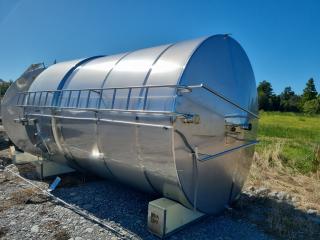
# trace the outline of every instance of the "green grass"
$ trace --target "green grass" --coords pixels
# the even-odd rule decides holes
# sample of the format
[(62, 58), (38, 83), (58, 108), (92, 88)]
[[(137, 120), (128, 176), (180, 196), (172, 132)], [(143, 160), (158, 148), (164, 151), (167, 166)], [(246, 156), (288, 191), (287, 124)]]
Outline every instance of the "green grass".
[(319, 168), (320, 155), (317, 151), (320, 145), (320, 115), (314, 116), (308, 116), (301, 114), (273, 112), (260, 112), (260, 116), (258, 137), (261, 142), (257, 147), (257, 152), (261, 153), (266, 149), (274, 148), (276, 144), (281, 144), (281, 149), (280, 158), (283, 164), (284, 165), (299, 171), (304, 174), (317, 171)]

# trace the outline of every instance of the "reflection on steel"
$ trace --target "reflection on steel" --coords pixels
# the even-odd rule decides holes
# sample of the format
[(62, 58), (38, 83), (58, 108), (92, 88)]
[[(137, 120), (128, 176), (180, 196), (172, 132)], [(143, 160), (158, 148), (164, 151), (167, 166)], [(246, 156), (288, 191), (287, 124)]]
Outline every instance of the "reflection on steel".
[[(168, 198), (176, 200), (188, 207), (207, 213), (217, 213), (238, 197), (249, 170), (254, 149), (258, 119), (256, 86), (253, 72), (249, 60), (240, 45), (231, 37), (223, 35), (216, 35), (210, 37), (135, 51), (130, 53), (58, 63), (51, 66), (41, 73), (25, 88), (11, 90), (13, 96), (7, 101), (15, 113), (5, 121), (11, 122), (6, 124), (14, 142), (20, 138), (34, 148), (26, 148), (28, 152), (47, 154), (52, 160), (65, 163), (75, 168), (92, 172), (104, 177), (112, 178), (148, 192), (161, 194)], [(18, 130), (12, 129), (12, 122), (21, 123)]]
[(4, 127), (8, 135), (13, 142), (21, 149), (23, 149), (28, 152), (39, 152), (30, 141), (25, 128), (13, 120), (22, 116), (23, 116), (23, 109), (16, 107), (17, 99), (17, 92), (27, 91), (34, 80), (45, 68), (43, 64), (32, 64), (10, 87), (6, 92), (2, 102), (1, 112), (2, 120)]
[(240, 109), (248, 113), (254, 117), (257, 118), (259, 118), (257, 114), (253, 113), (250, 111), (242, 107), (230, 100), (226, 97), (212, 89), (202, 84), (200, 86), (207, 90), (208, 91), (214, 94), (220, 98), (231, 104)]

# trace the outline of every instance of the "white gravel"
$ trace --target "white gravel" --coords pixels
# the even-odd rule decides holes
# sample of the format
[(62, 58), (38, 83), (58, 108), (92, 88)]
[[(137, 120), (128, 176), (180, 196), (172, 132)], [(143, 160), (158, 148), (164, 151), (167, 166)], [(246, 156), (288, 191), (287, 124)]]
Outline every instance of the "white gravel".
[[(54, 191), (54, 195), (73, 205), (81, 208), (117, 230), (120, 234), (116, 234), (95, 223), (81, 216), (69, 209), (50, 200), (40, 198), (34, 195), (25, 203), (21, 203), (15, 204), (1, 211), (0, 226), (0, 238), (9, 240), (18, 239), (56, 239), (62, 240), (67, 239), (79, 240), (84, 239), (109, 239), (116, 240), (122, 237), (125, 239), (158, 239), (147, 231), (147, 207), (149, 201), (155, 199), (155, 196), (148, 195), (129, 188), (118, 183), (104, 180), (95, 180), (73, 187), (62, 187)], [(225, 212), (218, 216), (210, 216), (198, 222), (193, 224), (171, 236), (170, 239), (237, 239), (268, 240), (272, 238), (261, 231), (254, 225), (243, 219), (234, 217), (230, 212)], [(12, 194), (31, 187), (27, 184), (14, 178), (13, 180), (0, 182), (0, 204), (12, 201)], [(44, 187), (48, 184), (36, 181), (32, 181)], [(0, 172), (0, 176), (5, 174)]]

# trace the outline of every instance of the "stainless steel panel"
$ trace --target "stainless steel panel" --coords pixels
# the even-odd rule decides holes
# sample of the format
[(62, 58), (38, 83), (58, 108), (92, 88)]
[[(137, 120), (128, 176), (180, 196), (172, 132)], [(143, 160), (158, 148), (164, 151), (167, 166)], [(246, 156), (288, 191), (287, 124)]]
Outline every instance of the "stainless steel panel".
[[(115, 178), (146, 191), (151, 192), (158, 191), (153, 187), (145, 168), (145, 161), (143, 154), (144, 147), (141, 143), (141, 126), (127, 123), (121, 123), (118, 121), (131, 122), (135, 122), (137, 117), (133, 114), (127, 113), (122, 114), (108, 113), (99, 113), (99, 118), (110, 120), (117, 120), (117, 123), (108, 122), (104, 121), (99, 123), (98, 128), (98, 132), (99, 142), (109, 168)], [(162, 54), (167, 50), (170, 45), (166, 45), (158, 47), (135, 51), (129, 54), (122, 59), (118, 63), (112, 70), (106, 79), (103, 87), (136, 86), (141, 86), (146, 84), (149, 75), (154, 65)], [(143, 105), (142, 97), (143, 93), (142, 89), (125, 89), (117, 91), (114, 103), (113, 104), (115, 109), (125, 109), (128, 104), (128, 109), (140, 109)], [(105, 91), (103, 96), (107, 96), (104, 106), (111, 103), (111, 99), (113, 95), (112, 91), (109, 92)], [(130, 101), (127, 103), (127, 97), (130, 90)], [(123, 152), (121, 149), (127, 149)], [(122, 174), (125, 170), (126, 174)], [(131, 180), (135, 177), (135, 181)]]
[[(156, 63), (153, 67), (147, 82), (148, 85), (156, 85), (177, 84), (179, 81), (179, 79), (182, 74), (191, 55), (196, 48), (205, 38), (201, 38), (196, 40), (186, 41), (181, 43), (177, 43), (168, 49), (161, 57)], [(175, 89), (169, 88), (163, 88), (161, 89), (151, 89), (148, 94), (147, 109), (158, 110), (172, 110), (174, 101)]]
[[(57, 161), (61, 163), (68, 163), (71, 167), (76, 167), (77, 165), (70, 154), (62, 147), (63, 140), (61, 137), (61, 132), (59, 128), (58, 120), (50, 117), (37, 116), (37, 123), (35, 127), (29, 127), (30, 134), (36, 133), (37, 137), (34, 141), (39, 142), (37, 143), (46, 146), (43, 147), (47, 149), (51, 159)], [(38, 76), (30, 87), (29, 91), (56, 90), (64, 77), (71, 68), (72, 68), (82, 60), (82, 59), (65, 62), (57, 63), (51, 66), (43, 72)], [(30, 114), (56, 115), (56, 113), (53, 109), (33, 108), (27, 108), (26, 111)], [(48, 105), (52, 100), (53, 102), (54, 94), (48, 94), (47, 101)], [(43, 97), (38, 94), (34, 97), (35, 102), (40, 102)]]
[[(85, 120), (75, 122), (73, 119), (58, 119), (59, 123), (61, 126), (61, 133), (63, 141), (62, 145), (65, 150), (70, 154), (73, 159), (77, 159), (77, 163), (82, 170), (93, 171), (97, 172), (98, 175), (106, 177), (112, 177), (112, 174), (106, 165), (105, 159), (103, 153), (98, 144), (97, 121)], [(65, 84), (64, 89), (100, 88), (103, 84), (110, 71), (112, 70), (119, 60), (127, 54), (118, 54), (118, 55), (103, 57), (92, 60), (78, 67), (70, 76)], [(72, 111), (64, 110), (58, 115), (66, 117), (89, 118), (93, 118), (97, 117), (97, 113), (90, 111)], [(88, 104), (93, 107), (97, 104), (97, 99), (99, 99), (100, 93), (95, 92), (91, 92), (91, 99)], [(79, 99), (79, 106), (82, 107), (86, 105), (89, 91), (82, 93)], [(69, 102), (74, 106), (78, 99), (78, 92), (73, 92), (70, 96)], [(69, 94), (62, 97), (63, 105), (67, 103), (69, 96)], [(86, 142), (82, 140), (86, 138)]]
[(64, 89), (74, 89), (95, 88), (103, 87), (102, 86), (106, 77), (110, 70), (114, 68), (114, 67), (121, 58), (127, 54), (125, 53), (115, 55), (102, 57), (89, 61), (84, 64), (79, 66), (70, 76), (65, 84)]
[(60, 82), (68, 71), (70, 69), (76, 65), (81, 59), (77, 60), (70, 61), (57, 63), (53, 65), (52, 65), (44, 71), (38, 76), (30, 87), (29, 91), (53, 90), (56, 90)]
[(22, 108), (16, 107), (18, 100), (18, 92), (28, 91), (35, 78), (45, 69), (42, 65), (36, 64), (38, 65), (32, 65), (13, 83), (11, 85), (6, 92), (4, 97), (1, 103), (1, 113), (3, 125), (5, 130), (9, 137), (12, 141), (16, 145), (21, 149), (34, 154), (39, 154), (39, 149), (35, 148), (35, 147), (30, 140), (25, 127), (14, 120), (24, 116), (24, 112)]
[[(195, 167), (189, 150), (185, 145), (180, 136), (176, 133), (175, 137), (176, 159), (177, 169), (182, 187), (188, 199), (201, 211), (216, 213), (232, 202), (239, 193), (251, 163), (252, 153), (252, 147), (225, 155), (206, 162), (201, 162)], [(218, 35), (207, 39), (197, 49), (189, 61), (180, 81), (180, 85), (190, 85), (203, 83), (204, 79), (207, 85), (252, 112), (257, 113), (256, 102), (256, 91), (254, 77), (250, 63), (239, 44), (230, 37)], [(176, 111), (181, 112), (196, 113), (200, 115), (200, 125), (188, 124), (177, 121), (175, 126), (185, 137), (193, 149), (197, 148), (200, 153), (208, 154), (220, 152), (226, 149), (240, 145), (256, 138), (256, 122), (252, 122), (252, 117), (246, 113), (207, 92), (195, 90), (191, 93), (184, 95), (176, 101)], [(253, 131), (238, 129), (233, 133), (227, 133), (226, 124), (231, 118), (234, 124), (242, 122), (253, 124)], [(226, 119), (227, 115), (235, 117)]]

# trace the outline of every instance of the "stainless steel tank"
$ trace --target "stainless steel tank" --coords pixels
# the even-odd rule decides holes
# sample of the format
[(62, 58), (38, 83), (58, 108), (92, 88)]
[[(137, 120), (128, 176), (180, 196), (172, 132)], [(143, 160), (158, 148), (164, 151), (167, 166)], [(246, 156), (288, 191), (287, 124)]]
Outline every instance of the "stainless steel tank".
[(226, 35), (213, 36), (108, 56), (99, 56), (54, 64), (40, 73), (34, 80), (30, 78), (28, 87), (10, 89), (5, 97), (6, 107), (1, 114), (4, 118), (4, 126), (13, 142), (23, 149), (32, 153), (40, 152), (53, 161), (65, 163), (80, 170), (90, 171), (104, 177), (115, 179), (150, 193), (157, 193), (205, 213), (217, 213), (237, 198), (249, 171), (256, 141), (257, 121), (257, 96), (254, 75), (248, 57), (238, 42)]

